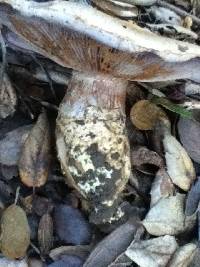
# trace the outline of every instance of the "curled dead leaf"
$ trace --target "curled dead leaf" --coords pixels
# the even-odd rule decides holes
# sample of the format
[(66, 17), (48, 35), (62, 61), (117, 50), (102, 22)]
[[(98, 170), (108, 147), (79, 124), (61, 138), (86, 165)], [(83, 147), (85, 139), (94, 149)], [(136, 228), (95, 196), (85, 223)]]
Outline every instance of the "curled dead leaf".
[(189, 190), (191, 185), (195, 179), (196, 177), (194, 167), (192, 162), (186, 151), (176, 139), (176, 138), (169, 134), (166, 134), (163, 140), (163, 142), (165, 153), (166, 163), (167, 167), (167, 171), (174, 184), (176, 185), (185, 191)]
[(130, 113), (130, 117), (132, 122), (138, 129), (143, 130), (152, 130), (159, 119), (159, 118), (163, 117), (167, 117), (164, 111), (156, 105), (148, 100), (140, 100), (133, 106)]
[(133, 224), (127, 222), (126, 224), (122, 225), (111, 233), (98, 244), (91, 253), (88, 258), (84, 264), (84, 267), (95, 267), (93, 266), (103, 267), (107, 266), (113, 262), (129, 245), (133, 239), (137, 229), (137, 226)]
[(121, 255), (116, 258), (116, 260), (109, 265), (107, 266), (110, 267), (126, 267), (131, 266), (132, 262), (132, 260), (128, 257), (124, 254), (126, 253), (122, 253)]
[(175, 12), (167, 8), (158, 6), (156, 5), (152, 5), (154, 6), (150, 7), (149, 12), (152, 14), (156, 21), (160, 22), (161, 23), (165, 23), (171, 25), (177, 25), (181, 26), (182, 22), (182, 20), (180, 16)]
[(78, 256), (84, 259), (86, 259), (88, 256), (92, 248), (92, 246), (88, 245), (78, 245), (74, 246), (62, 246), (51, 250), (49, 254), (49, 255), (54, 261), (58, 260), (64, 255), (71, 255)]
[(156, 122), (155, 127), (154, 127), (152, 132), (150, 133), (149, 134), (150, 141), (151, 145), (154, 149), (154, 151), (158, 153), (159, 155), (163, 157), (164, 156), (163, 149), (163, 139), (166, 133), (171, 133), (171, 122), (167, 119), (162, 118)]
[(154, 205), (162, 198), (168, 197), (173, 195), (175, 191), (175, 188), (169, 176), (165, 170), (164, 167), (157, 172), (154, 180), (152, 184), (151, 193), (150, 191), (151, 197), (151, 207)]
[(8, 76), (4, 73), (4, 75), (2, 83), (0, 90), (0, 118), (5, 118), (11, 115), (15, 112), (15, 108), (17, 104), (17, 98), (15, 90), (10, 81)]
[(32, 125), (24, 125), (26, 126), (22, 126), (14, 130), (7, 133), (4, 138), (0, 140), (0, 163), (7, 166), (13, 166), (17, 165), (18, 159), (19, 161), (20, 153), (21, 149), (32, 127)]
[[(200, 144), (199, 140), (200, 132), (200, 122), (196, 121), (197, 120), (192, 120), (184, 118), (180, 118), (179, 122), (178, 123), (178, 129), (181, 142), (189, 155), (192, 159), (198, 163), (200, 163)], [(198, 117), (200, 115), (199, 111), (198, 113)]]
[(136, 146), (135, 148), (134, 146), (131, 152), (131, 161), (133, 166), (140, 168), (144, 165), (148, 164), (153, 165), (159, 168), (163, 167), (164, 165), (163, 159), (155, 152), (148, 149), (148, 148), (141, 146)]
[(198, 247), (197, 247), (196, 251), (191, 263), (190, 263), (188, 267), (199, 267), (200, 257), (200, 248)]
[(53, 222), (52, 218), (50, 214), (47, 213), (43, 215), (40, 220), (38, 230), (38, 241), (40, 248), (41, 252), (43, 255), (47, 255), (52, 247), (53, 245)]
[(30, 187), (39, 187), (45, 184), (47, 180), (49, 171), (50, 159), (50, 130), (48, 121), (46, 113), (42, 113), (39, 117), (35, 125), (30, 132), (23, 146), (20, 159), (18, 164), (20, 177), (22, 182), (26, 185)]
[(199, 176), (195, 184), (192, 186), (187, 195), (185, 211), (185, 214), (188, 216), (190, 216), (197, 210), (199, 202), (200, 202), (200, 178)]
[(197, 0), (190, 0), (191, 6), (192, 4), (193, 13), (197, 16), (199, 16), (200, 12), (200, 2)]
[(7, 258), (14, 259), (20, 258), (25, 256), (26, 252), (27, 249), (30, 243), (30, 230), (25, 212), (19, 206), (12, 204), (14, 205), (9, 206), (4, 212), (1, 219), (1, 234), (0, 238), (1, 242), (1, 250), (2, 252)]
[(135, 263), (141, 267), (165, 267), (166, 265), (169, 261), (171, 257), (176, 250), (178, 246), (175, 237), (167, 235), (165, 235), (165, 236), (152, 239), (133, 242), (126, 251), (125, 254)]
[(183, 194), (178, 194), (174, 196), (168, 196), (170, 197), (160, 199), (149, 211), (143, 221), (143, 224), (147, 231), (149, 233), (156, 236), (167, 235), (176, 235), (184, 232), (193, 228), (195, 224), (196, 220), (196, 214), (190, 217), (186, 217), (184, 213), (184, 209), (185, 195)]
[(167, 267), (188, 267), (191, 261), (192, 261), (197, 250), (197, 245), (193, 244), (192, 242), (181, 247), (179, 247), (175, 253), (170, 261), (169, 266)]

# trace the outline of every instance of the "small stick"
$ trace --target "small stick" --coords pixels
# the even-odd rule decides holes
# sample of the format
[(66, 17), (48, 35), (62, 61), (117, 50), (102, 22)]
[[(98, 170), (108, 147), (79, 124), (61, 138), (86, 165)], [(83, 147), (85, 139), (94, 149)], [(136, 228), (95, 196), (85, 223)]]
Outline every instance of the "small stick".
[(180, 105), (182, 106), (189, 110), (198, 109), (200, 109), (200, 101), (190, 100), (192, 101), (186, 101), (182, 104)]
[(1, 32), (1, 24), (0, 26), (0, 41), (2, 53), (2, 63), (1, 67), (0, 80), (0, 85), (4, 84), (3, 83), (4, 74), (6, 70), (7, 63), (6, 54), (7, 53), (6, 46), (4, 39)]
[(39, 65), (42, 70), (46, 75), (51, 91), (53, 96), (56, 101), (57, 99), (53, 85), (52, 79), (51, 78), (47, 70), (46, 69), (35, 56), (31, 55), (31, 56), (35, 62)]
[(26, 108), (28, 112), (31, 119), (32, 119), (33, 121), (34, 117), (33, 113), (32, 113), (30, 108), (24, 99), (25, 98), (21, 91), (16, 84), (13, 84), (14, 88), (15, 88), (19, 95), (20, 96), (18, 96)]
[(16, 192), (14, 204), (17, 205), (18, 200), (19, 198), (20, 186), (18, 186), (16, 190)]
[(148, 6), (152, 5), (156, 3), (156, 0), (122, 0), (124, 1), (120, 0), (114, 0), (118, 2), (122, 2), (134, 5), (147, 6)]
[(42, 256), (39, 249), (31, 242), (30, 243), (30, 244), (34, 251), (39, 255), (41, 260), (44, 262), (45, 262), (45, 260)]
[(40, 103), (43, 107), (57, 111), (58, 111), (58, 107), (55, 105), (45, 101), (40, 100), (39, 98), (30, 96), (30, 98)]

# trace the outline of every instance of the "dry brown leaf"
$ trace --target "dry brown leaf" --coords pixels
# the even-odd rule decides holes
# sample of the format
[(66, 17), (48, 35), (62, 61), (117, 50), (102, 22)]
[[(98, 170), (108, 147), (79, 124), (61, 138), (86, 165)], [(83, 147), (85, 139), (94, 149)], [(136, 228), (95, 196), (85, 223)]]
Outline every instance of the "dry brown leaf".
[(193, 244), (194, 243), (190, 243), (178, 248), (178, 249), (171, 259), (168, 267), (188, 267), (191, 261), (192, 261), (197, 250), (197, 245)]
[(21, 127), (20, 127), (12, 131), (8, 132), (4, 138), (0, 140), (0, 163), (7, 166), (16, 166), (19, 159), (21, 149), (32, 127), (32, 125), (26, 125)]
[(196, 16), (199, 16), (200, 14), (200, 4), (199, 0), (190, 0), (191, 6), (192, 4), (193, 12)]
[(167, 117), (164, 111), (156, 105), (148, 100), (140, 100), (133, 106), (130, 113), (130, 117), (132, 122), (138, 129), (143, 130), (152, 130), (159, 119), (161, 117)]
[(128, 257), (124, 254), (126, 253), (122, 253), (119, 257), (117, 257), (115, 261), (108, 266), (109, 267), (126, 267), (131, 266), (132, 262), (132, 260)]
[(175, 237), (167, 235), (165, 236), (152, 239), (134, 242), (128, 248), (125, 253), (130, 259), (141, 267), (165, 267), (166, 265), (169, 261), (171, 257), (176, 250), (178, 246), (176, 242)]
[(185, 213), (187, 216), (191, 216), (197, 209), (200, 201), (200, 177), (198, 177), (195, 184), (192, 186), (187, 195), (186, 203), (185, 208)]
[(140, 167), (143, 165), (149, 164), (154, 165), (159, 168), (163, 167), (164, 165), (163, 159), (155, 152), (150, 150), (147, 148), (143, 146), (136, 146), (135, 148), (134, 146), (131, 152), (131, 161), (132, 165), (139, 168)]
[(126, 249), (130, 244), (134, 237), (135, 233), (137, 229), (137, 226), (131, 223), (127, 222), (126, 224), (122, 225), (110, 234), (99, 243), (98, 244), (91, 253), (88, 258), (84, 264), (84, 267), (92, 267), (96, 266), (101, 267), (105, 267), (112, 263), (120, 254), (126, 250)]
[(184, 118), (180, 118), (178, 125), (178, 129), (181, 142), (191, 158), (198, 163), (200, 163), (200, 144), (199, 140), (200, 134), (200, 122), (197, 121)]
[(199, 246), (196, 250), (196, 251), (191, 263), (190, 263), (188, 267), (199, 267), (200, 257), (200, 249)]
[(1, 219), (1, 243), (0, 247), (3, 254), (5, 256), (10, 259), (15, 259), (24, 257), (26, 253), (26, 251), (30, 243), (30, 230), (25, 212), (18, 206), (13, 204), (13, 205), (9, 206), (4, 212)]
[(39, 187), (45, 184), (47, 180), (49, 171), (50, 159), (50, 130), (48, 121), (46, 113), (42, 113), (39, 117), (35, 125), (32, 129), (27, 138), (22, 149), (22, 153), (18, 164), (21, 181), (26, 185), (30, 187)]
[(163, 140), (163, 142), (165, 153), (166, 163), (167, 167), (167, 171), (174, 184), (176, 185), (185, 191), (188, 191), (196, 177), (194, 167), (192, 162), (184, 148), (181, 145), (176, 139), (176, 138), (169, 134), (166, 134)]
[(43, 255), (47, 255), (52, 247), (53, 245), (53, 222), (52, 218), (50, 214), (46, 213), (41, 217), (38, 228), (38, 241), (41, 252)]
[(3, 80), (0, 90), (0, 118), (5, 118), (11, 115), (15, 112), (15, 108), (17, 104), (17, 98), (15, 90), (12, 85), (10, 81), (8, 76), (4, 73)]
[(156, 236), (167, 235), (176, 235), (184, 232), (190, 229), (195, 225), (196, 219), (196, 214), (190, 217), (186, 217), (184, 213), (185, 195), (183, 194), (177, 194), (177, 195), (164, 198), (160, 199), (149, 211), (143, 221), (143, 224), (147, 231), (149, 233)]
[(159, 22), (160, 23), (165, 23), (171, 25), (177, 25), (181, 26), (182, 22), (182, 20), (180, 16), (175, 12), (167, 8), (158, 6), (156, 5), (152, 5), (154, 6), (150, 7), (149, 12), (154, 16), (155, 20)]
[[(129, 257), (125, 255), (125, 251), (117, 257), (112, 263), (105, 267), (125, 267), (132, 266), (132, 261)], [(138, 228), (136, 233), (135, 236), (134, 241), (132, 243), (136, 241), (136, 240), (140, 240), (144, 234), (145, 230), (143, 227), (144, 226), (142, 226)]]
[[(153, 180), (153, 176), (148, 174), (150, 173), (144, 173), (144, 171), (138, 170), (135, 169), (135, 167), (132, 171), (129, 181), (132, 187), (132, 189), (134, 188), (141, 194), (145, 196), (146, 195), (148, 195), (151, 189), (152, 182)], [(131, 192), (136, 195), (137, 195), (137, 193), (133, 191), (132, 192), (130, 187), (130, 192)]]
[(150, 191), (151, 197), (151, 207), (154, 205), (162, 198), (168, 197), (173, 195), (175, 191), (175, 188), (169, 176), (165, 170), (164, 167), (157, 172), (154, 180), (152, 184), (151, 193)]
[(54, 249), (50, 251), (49, 255), (54, 261), (58, 260), (64, 255), (71, 255), (78, 256), (84, 259), (86, 259), (88, 256), (90, 252), (92, 247), (88, 245), (78, 245), (74, 246), (62, 246)]

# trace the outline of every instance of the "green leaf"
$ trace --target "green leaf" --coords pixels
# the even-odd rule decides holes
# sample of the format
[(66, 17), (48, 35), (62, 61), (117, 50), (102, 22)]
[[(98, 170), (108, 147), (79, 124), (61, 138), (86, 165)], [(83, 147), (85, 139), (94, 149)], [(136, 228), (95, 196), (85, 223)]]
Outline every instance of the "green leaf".
[(172, 102), (166, 98), (162, 97), (160, 97), (152, 96), (154, 97), (150, 100), (154, 103), (158, 105), (160, 105), (169, 110), (176, 113), (185, 118), (193, 119), (192, 118), (192, 112), (181, 106)]

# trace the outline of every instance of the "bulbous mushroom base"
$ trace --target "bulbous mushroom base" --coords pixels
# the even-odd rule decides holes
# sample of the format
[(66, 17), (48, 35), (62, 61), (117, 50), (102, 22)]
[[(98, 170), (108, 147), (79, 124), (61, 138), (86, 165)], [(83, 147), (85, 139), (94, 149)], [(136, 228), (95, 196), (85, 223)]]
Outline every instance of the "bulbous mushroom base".
[[(103, 78), (95, 77), (90, 77), (76, 74), (72, 79), (70, 86), (70, 91), (64, 99), (61, 105), (57, 121), (57, 143), (58, 157), (60, 161), (63, 172), (67, 178), (68, 184), (77, 189), (88, 202), (90, 209), (90, 221), (96, 224), (100, 224), (114, 221), (119, 219), (124, 213), (118, 207), (119, 195), (123, 190), (130, 176), (130, 167), (129, 146), (125, 130), (125, 116), (123, 111), (126, 86), (123, 82), (117, 83), (116, 79), (105, 82), (105, 76), (103, 79), (100, 91), (95, 85), (96, 81)], [(112, 85), (113, 94), (122, 94), (120, 102), (114, 100), (114, 103), (105, 106), (105, 100), (100, 104), (100, 98), (104, 98), (107, 93), (109, 99), (110, 85), (107, 91), (105, 87), (101, 88), (106, 84)], [(101, 92), (101, 96), (96, 97), (94, 92)], [(77, 101), (73, 100), (75, 92), (77, 95)], [(86, 101), (92, 96), (93, 100)], [(118, 105), (123, 101), (123, 106)], [(82, 94), (79, 95), (81, 87)], [(95, 104), (94, 98), (97, 100)]]

